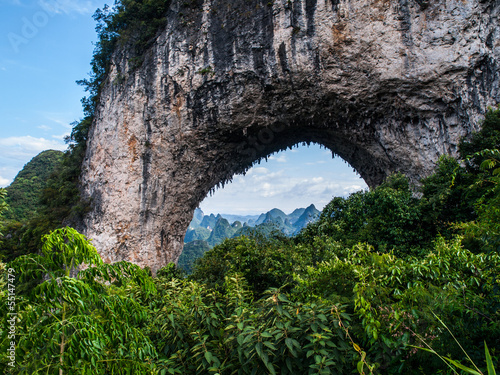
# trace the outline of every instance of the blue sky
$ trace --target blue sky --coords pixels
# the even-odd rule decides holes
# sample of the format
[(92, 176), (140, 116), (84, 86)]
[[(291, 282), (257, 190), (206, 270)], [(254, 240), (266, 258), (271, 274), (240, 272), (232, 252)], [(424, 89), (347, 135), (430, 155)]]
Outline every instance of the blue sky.
[[(80, 100), (86, 93), (74, 81), (88, 77), (93, 48), (92, 42), (96, 40), (95, 23), (91, 14), (106, 3), (111, 5), (115, 1), (89, 0), (0, 0), (0, 187), (8, 186), (26, 163), (40, 152), (47, 149), (67, 149), (63, 139), (71, 130), (70, 124), (83, 116)], [(269, 162), (258, 164), (244, 176), (235, 176), (234, 182), (203, 201), (200, 207), (207, 213), (261, 213), (277, 206), (288, 213), (297, 207), (304, 207), (313, 203), (320, 209), (335, 195), (345, 195), (359, 189), (366, 188), (366, 184), (340, 158), (332, 159), (330, 152), (317, 146), (301, 147), (271, 156)]]
[(80, 100), (84, 95), (84, 90), (74, 82), (87, 77), (89, 71), (93, 48), (92, 41), (96, 41), (95, 23), (91, 16), (97, 8), (103, 6), (104, 1), (46, 0), (0, 0), (0, 106), (1, 110), (0, 123), (0, 186), (6, 186), (11, 182), (17, 173), (33, 156), (46, 149), (55, 149), (64, 150), (66, 146), (63, 139), (71, 130), (70, 123), (81, 118), (82, 112)]

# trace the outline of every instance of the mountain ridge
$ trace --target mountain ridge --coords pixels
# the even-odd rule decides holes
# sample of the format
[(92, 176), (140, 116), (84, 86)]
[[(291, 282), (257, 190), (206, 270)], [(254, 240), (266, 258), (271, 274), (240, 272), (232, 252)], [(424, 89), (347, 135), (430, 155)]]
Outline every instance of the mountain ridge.
[(319, 219), (321, 211), (317, 210), (314, 203), (305, 208), (298, 208), (287, 214), (278, 208), (274, 208), (264, 213), (257, 215), (240, 215), (213, 213), (205, 215), (201, 209), (197, 208), (193, 214), (193, 218), (185, 234), (183, 251), (179, 260), (179, 266), (189, 272), (192, 270), (192, 265), (196, 259), (200, 257), (208, 250), (219, 244), (227, 238), (232, 238), (250, 234), (255, 231), (268, 235), (277, 230), (288, 236), (296, 234), (310, 223)]

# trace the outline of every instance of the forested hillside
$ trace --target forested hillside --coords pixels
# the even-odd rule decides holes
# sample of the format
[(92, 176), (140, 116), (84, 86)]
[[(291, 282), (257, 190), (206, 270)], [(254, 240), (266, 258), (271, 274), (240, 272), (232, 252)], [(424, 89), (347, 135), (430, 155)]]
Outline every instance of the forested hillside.
[(9, 209), (4, 216), (8, 219), (18, 221), (25, 221), (35, 216), (40, 206), (40, 197), (43, 190), (46, 186), (48, 180), (54, 170), (61, 161), (63, 152), (54, 150), (48, 150), (42, 152), (29, 161), (17, 175), (12, 183), (6, 188), (7, 194), (7, 201)]
[[(208, 251), (196, 263), (192, 274), (187, 277), (171, 263), (154, 275), (130, 263), (103, 264), (97, 252), (84, 237), (71, 228), (59, 229), (44, 237), (41, 253), (20, 256), (1, 267), (2, 316), (15, 312), (15, 320), (3, 319), (0, 346), (0, 368), (6, 374), (381, 374), (451, 374), (455, 373), (492, 374), (500, 358), (500, 150), (500, 108), (487, 113), (482, 130), (460, 144), (460, 160), (442, 157), (433, 175), (421, 181), (420, 199), (404, 175), (393, 175), (377, 188), (332, 200), (316, 223), (310, 224), (297, 236), (244, 236), (228, 240)], [(83, 263), (91, 266), (70, 278), (71, 269)]]

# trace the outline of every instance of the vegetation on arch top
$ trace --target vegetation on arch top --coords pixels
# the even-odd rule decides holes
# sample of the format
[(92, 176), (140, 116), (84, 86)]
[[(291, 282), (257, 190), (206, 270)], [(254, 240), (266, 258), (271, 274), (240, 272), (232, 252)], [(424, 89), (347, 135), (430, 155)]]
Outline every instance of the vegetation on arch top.
[[(166, 15), (172, 0), (116, 0), (113, 7), (106, 5), (101, 9), (97, 9), (93, 17), (97, 23), (96, 30), (98, 34), (98, 41), (95, 46), (91, 66), (90, 78), (77, 81), (77, 83), (84, 86), (89, 96), (82, 99), (85, 113), (89, 116), (93, 115), (98, 102), (99, 94), (108, 73), (113, 53), (117, 47), (126, 45), (131, 57), (132, 67), (140, 64), (143, 54), (152, 43), (158, 31), (166, 22)], [(197, 1), (185, 1), (185, 5), (195, 5)]]

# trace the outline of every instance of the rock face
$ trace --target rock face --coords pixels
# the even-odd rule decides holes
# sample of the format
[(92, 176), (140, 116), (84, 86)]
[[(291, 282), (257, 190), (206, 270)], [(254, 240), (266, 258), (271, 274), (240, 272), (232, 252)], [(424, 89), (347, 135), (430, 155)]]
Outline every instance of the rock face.
[(107, 262), (127, 260), (156, 270), (170, 261), (176, 261), (182, 251), (183, 237), (194, 210), (211, 189), (231, 179), (234, 174), (243, 172), (259, 159), (300, 142), (316, 142), (324, 145), (351, 164), (371, 187), (377, 185), (392, 171), (402, 171), (415, 181), (431, 172), (440, 154), (454, 154), (459, 138), (477, 129), (486, 108), (500, 102), (499, 80), (500, 44), (499, 0), (339, 0), (172, 0), (166, 26), (158, 36), (139, 68), (133, 69), (127, 48), (116, 51), (91, 132), (82, 177), (82, 192), (92, 200), (92, 210), (85, 218), (86, 232)]

